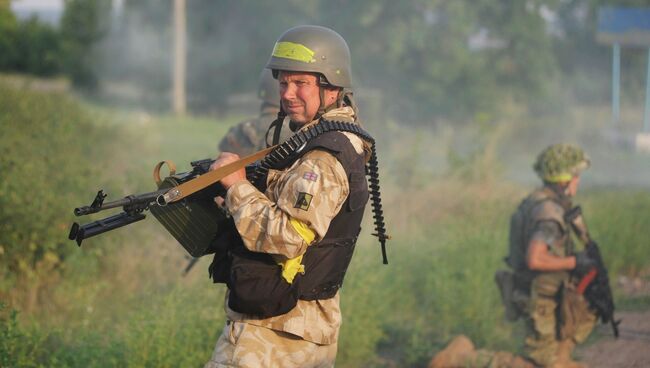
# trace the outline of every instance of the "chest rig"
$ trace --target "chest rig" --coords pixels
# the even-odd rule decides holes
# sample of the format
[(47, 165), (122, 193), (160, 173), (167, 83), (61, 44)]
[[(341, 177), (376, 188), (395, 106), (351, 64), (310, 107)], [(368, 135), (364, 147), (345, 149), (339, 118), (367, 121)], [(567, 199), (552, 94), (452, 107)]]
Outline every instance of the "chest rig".
[(344, 168), (349, 184), (350, 192), (339, 212), (332, 220), (325, 236), (317, 242), (309, 246), (303, 257), (304, 274), (298, 274), (291, 285), (281, 277), (281, 268), (269, 254), (253, 252), (246, 249), (235, 227), (220, 243), (228, 243), (226, 252), (216, 252), (215, 259), (210, 267), (210, 272), (214, 281), (227, 283), (230, 291), (228, 302), (232, 310), (265, 318), (286, 313), (295, 307), (297, 300), (317, 300), (332, 298), (341, 287), (353, 253), (367, 199), (372, 196), (375, 213), (375, 228), (382, 244), (382, 252), (385, 260), (385, 249), (384, 245), (386, 238), (380, 200), (376, 156), (373, 144), (371, 158), (366, 165), (363, 154), (358, 154), (348, 139), (342, 132), (351, 132), (367, 142), (374, 143), (374, 139), (357, 125), (344, 122), (322, 121), (317, 124), (294, 135), (267, 156), (253, 169), (249, 179), (262, 193), (266, 190), (268, 170), (286, 170), (305, 154), (313, 150), (324, 150), (335, 156)]

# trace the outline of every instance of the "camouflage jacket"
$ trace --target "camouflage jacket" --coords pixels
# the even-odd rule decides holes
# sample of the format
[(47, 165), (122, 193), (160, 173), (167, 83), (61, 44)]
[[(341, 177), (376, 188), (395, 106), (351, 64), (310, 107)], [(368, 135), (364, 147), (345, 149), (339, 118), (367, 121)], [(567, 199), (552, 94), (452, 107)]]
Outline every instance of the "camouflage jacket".
[[(226, 205), (232, 215), (245, 246), (252, 251), (268, 253), (279, 257), (294, 258), (304, 254), (309, 245), (324, 237), (331, 221), (339, 212), (349, 193), (349, 186), (347, 176), (342, 166), (333, 155), (321, 150), (314, 150), (305, 154), (289, 167), (281, 171), (271, 170), (268, 175), (266, 192), (262, 193), (247, 181), (237, 183), (229, 189), (226, 198)], [(297, 306), (286, 314), (265, 319), (261, 319), (235, 312), (228, 308), (226, 299), (226, 315), (231, 320), (244, 322), (296, 335), (308, 341), (320, 344), (336, 343), (341, 322), (341, 314), (339, 304), (339, 293), (332, 298), (312, 301), (298, 300)], [(351, 108), (345, 107), (329, 111), (323, 117), (328, 119), (355, 122), (355, 117)], [(344, 133), (359, 154), (364, 154), (364, 142), (352, 133)], [(305, 203), (305, 194), (308, 194), (309, 202)], [(304, 125), (303, 129), (317, 122)]]

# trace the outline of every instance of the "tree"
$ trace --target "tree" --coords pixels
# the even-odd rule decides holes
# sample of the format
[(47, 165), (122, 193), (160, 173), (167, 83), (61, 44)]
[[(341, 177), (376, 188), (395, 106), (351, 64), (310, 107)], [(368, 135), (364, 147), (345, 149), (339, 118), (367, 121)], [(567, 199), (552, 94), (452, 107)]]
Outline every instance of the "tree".
[(81, 87), (92, 89), (97, 86), (97, 78), (93, 68), (97, 61), (95, 46), (104, 36), (108, 31), (110, 24), (111, 0), (66, 0), (64, 12), (61, 21), (62, 53), (61, 57), (66, 74), (70, 76), (74, 85)]
[[(352, 52), (354, 82), (359, 89), (370, 87), (381, 91), (390, 104), (383, 104), (384, 112), (404, 120), (429, 122), (439, 117), (495, 116), (504, 100), (514, 100), (525, 106), (534, 106), (544, 102), (563, 101), (565, 92), (572, 90), (563, 85), (573, 74), (574, 64), (604, 50), (593, 41), (595, 6), (611, 0), (415, 0), (399, 2), (388, 0), (279, 0), (271, 2), (248, 0), (194, 0), (187, 3), (188, 45), (187, 81), (188, 107), (191, 111), (224, 111), (230, 94), (254, 91), (257, 76), (267, 60), (275, 41), (285, 29), (300, 24), (317, 24), (333, 28), (346, 39)], [(122, 55), (120, 59), (111, 58), (112, 75), (145, 88), (149, 95), (167, 101), (169, 88), (171, 8), (169, 1), (161, 4), (131, 0), (126, 2), (124, 14), (117, 37), (123, 44), (115, 43), (112, 53)], [(586, 21), (575, 22), (576, 11), (570, 7), (588, 7), (590, 15)], [(593, 68), (600, 71), (592, 80), (601, 81), (606, 79), (598, 65)]]
[(15, 44), (15, 40), (17, 33), (18, 23), (10, 8), (10, 4), (9, 0), (0, 0), (0, 70), (10, 70), (15, 68), (18, 60), (18, 51)]

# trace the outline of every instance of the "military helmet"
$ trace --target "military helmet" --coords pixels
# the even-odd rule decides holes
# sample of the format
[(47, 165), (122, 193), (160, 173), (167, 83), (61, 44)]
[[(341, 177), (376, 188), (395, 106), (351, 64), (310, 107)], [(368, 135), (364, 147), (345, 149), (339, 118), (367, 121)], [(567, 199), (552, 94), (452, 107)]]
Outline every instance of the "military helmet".
[(271, 70), (267, 69), (263, 69), (261, 73), (259, 78), (258, 93), (258, 98), (268, 105), (279, 107), (280, 105), (280, 99), (278, 82), (274, 79)]
[(581, 148), (570, 144), (556, 144), (548, 147), (539, 154), (533, 168), (541, 179), (547, 182), (555, 183), (566, 182), (570, 180), (575, 176), (590, 167), (590, 159)]
[(324, 77), (327, 84), (337, 87), (346, 88), (351, 87), (351, 61), (349, 48), (345, 40), (336, 32), (326, 27), (310, 25), (304, 25), (291, 28), (282, 34), (275, 44), (272, 54), (265, 67), (271, 69), (276, 79), (279, 70), (320, 73)]

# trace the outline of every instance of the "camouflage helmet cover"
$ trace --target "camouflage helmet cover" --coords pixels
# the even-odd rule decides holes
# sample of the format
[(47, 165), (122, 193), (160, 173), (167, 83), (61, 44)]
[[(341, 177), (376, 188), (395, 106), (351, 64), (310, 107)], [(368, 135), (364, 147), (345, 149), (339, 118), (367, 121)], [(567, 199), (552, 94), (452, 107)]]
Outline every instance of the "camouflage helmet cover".
[(271, 70), (265, 68), (262, 71), (259, 78), (258, 89), (258, 98), (266, 104), (278, 107), (280, 106), (280, 97), (278, 87), (278, 83), (273, 77)]
[(275, 78), (279, 70), (319, 73), (324, 76), (328, 83), (336, 87), (351, 88), (351, 61), (349, 48), (345, 40), (336, 32), (326, 27), (310, 25), (303, 25), (291, 28), (282, 34), (275, 44), (272, 54), (265, 67), (271, 69)]
[(557, 183), (570, 181), (573, 177), (578, 175), (583, 171), (590, 167), (591, 162), (589, 158), (580, 147), (569, 144), (556, 144), (548, 147), (538, 155), (537, 159), (533, 167), (539, 177), (546, 182)]

